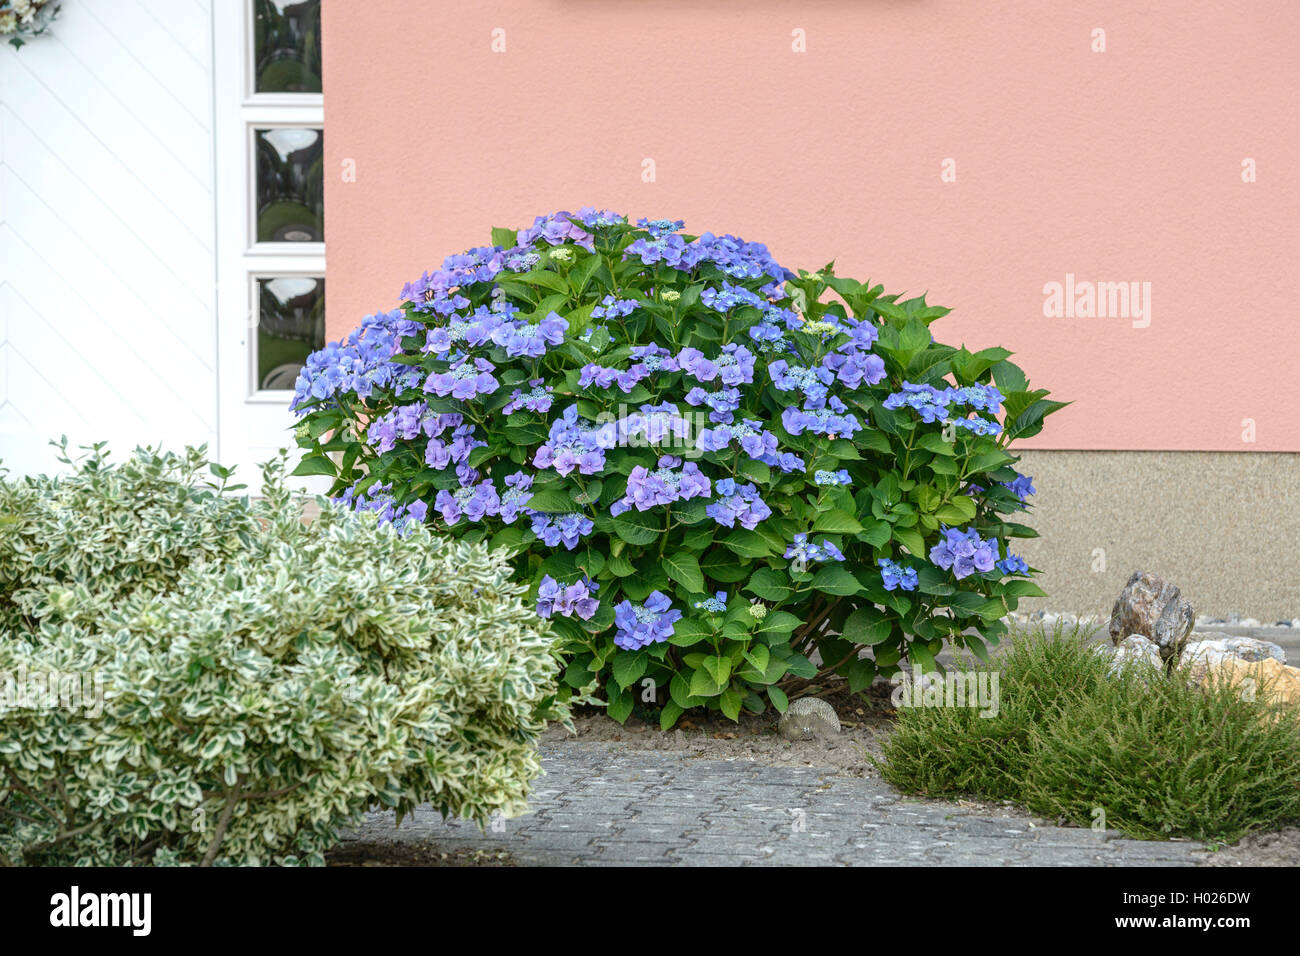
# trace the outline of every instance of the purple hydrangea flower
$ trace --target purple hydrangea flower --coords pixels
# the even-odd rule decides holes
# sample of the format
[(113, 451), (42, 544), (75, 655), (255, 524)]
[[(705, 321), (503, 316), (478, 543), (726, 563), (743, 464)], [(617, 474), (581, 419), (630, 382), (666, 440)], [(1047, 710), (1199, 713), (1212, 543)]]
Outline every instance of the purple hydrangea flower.
[(685, 396), (685, 401), (692, 406), (706, 406), (710, 409), (709, 420), (717, 424), (724, 424), (732, 422), (734, 417), (733, 413), (740, 407), (741, 395), (738, 388), (727, 388), (714, 392), (707, 392), (698, 385), (689, 390)]
[(671, 456), (662, 456), (658, 462), (658, 466), (653, 472), (640, 465), (633, 468), (628, 477), (626, 493), (623, 498), (612, 503), (609, 514), (617, 516), (634, 507), (643, 512), (657, 506), (670, 504), (676, 501), (709, 496), (711, 492), (710, 482), (695, 463), (688, 463), (679, 469), (682, 459)]
[(636, 650), (654, 643), (666, 642), (674, 632), (674, 625), (682, 616), (682, 612), (671, 608), (671, 599), (657, 590), (650, 593), (643, 604), (635, 604), (626, 599), (615, 606), (615, 622), (617, 629), (614, 640), (616, 646), (626, 650)]
[(537, 604), (537, 610), (540, 617), (549, 618), (556, 614), (567, 617), (576, 616), (584, 620), (591, 620), (600, 604), (593, 595), (600, 589), (597, 583), (584, 578), (570, 585), (561, 584), (549, 575), (544, 575), (539, 585)]
[(553, 402), (553, 386), (544, 385), (544, 379), (533, 379), (529, 381), (530, 390), (526, 393), (519, 389), (514, 390), (508, 403), (502, 409), (503, 414), (508, 415), (518, 410), (525, 409), (540, 414), (546, 414), (550, 409)]
[(952, 569), (955, 577), (960, 580), (975, 572), (987, 572), (993, 569), (997, 560), (998, 552), (996, 541), (981, 539), (975, 529), (969, 527), (964, 531), (945, 527), (941, 530), (944, 538), (930, 550), (929, 556), (932, 563), (944, 570)]
[(758, 523), (771, 515), (771, 509), (763, 502), (755, 485), (751, 484), (738, 485), (733, 478), (725, 478), (714, 483), (714, 490), (719, 499), (706, 507), (706, 514), (719, 524), (728, 527), (734, 527), (737, 523), (749, 530), (753, 530)]
[(790, 435), (797, 436), (806, 430), (815, 434), (824, 434), (830, 437), (840, 435), (851, 437), (862, 427), (855, 415), (845, 413), (847, 409), (839, 399), (832, 395), (828, 400), (828, 407), (816, 409), (787, 407), (782, 413), (781, 418), (783, 426)]
[(797, 391), (804, 394), (807, 408), (823, 408), (829, 393), (829, 387), (835, 380), (835, 374), (831, 369), (823, 366), (812, 368), (790, 365), (784, 358), (768, 364), (768, 372), (775, 387), (783, 391)]
[(830, 560), (840, 562), (845, 561), (845, 556), (833, 543), (826, 539), (819, 542), (810, 542), (806, 533), (796, 533), (784, 554), (785, 558), (793, 560), (796, 564), (805, 566), (813, 562), (824, 562)]
[(463, 517), (469, 522), (478, 522), (489, 516), (496, 515), (500, 508), (500, 498), (491, 482), (485, 482), (463, 486), (454, 491), (440, 490), (435, 499), (434, 505), (449, 526), (454, 525)]
[(693, 604), (696, 609), (702, 609), (712, 613), (722, 613), (726, 611), (727, 607), (727, 595), (725, 591), (717, 591), (715, 595)]
[(549, 547), (555, 547), (561, 544), (568, 550), (576, 548), (582, 538), (591, 533), (594, 527), (594, 521), (578, 513), (553, 514), (538, 512), (530, 512), (533, 533)]
[(597, 426), (579, 421), (576, 405), (570, 405), (551, 426), (547, 442), (540, 446), (534, 455), (533, 464), (539, 468), (553, 467), (558, 474), (567, 475), (576, 468), (583, 475), (598, 474), (605, 466), (605, 450), (615, 447), (617, 431), (613, 422)]
[(492, 374), (495, 368), (487, 359), (477, 358), (472, 360), (465, 358), (449, 368), (446, 372), (430, 374), (424, 384), (424, 390), (442, 397), (449, 395), (459, 400), (469, 400), (480, 394), (492, 394), (500, 385)]
[(1029, 570), (1028, 566), (1022, 557), (1008, 553), (1007, 557), (996, 563), (997, 568), (1003, 575), (1027, 574)]
[(508, 356), (538, 358), (545, 355), (548, 346), (557, 346), (563, 343), (570, 323), (553, 311), (536, 324), (520, 319), (505, 321), (494, 328), (491, 334), (493, 343), (504, 347)]
[(862, 384), (875, 385), (885, 377), (886, 372), (883, 360), (880, 356), (873, 354), (845, 354), (837, 352), (824, 356), (823, 367), (834, 373), (834, 377), (849, 389), (856, 389)]
[(503, 522), (511, 525), (518, 516), (526, 510), (526, 506), (533, 496), (532, 485), (533, 477), (520, 471), (505, 477), (505, 489), (501, 496), (499, 514)]
[(900, 588), (905, 591), (915, 591), (919, 582), (917, 570), (913, 567), (901, 565), (887, 558), (881, 558), (876, 562), (881, 569), (882, 582), (886, 591), (892, 591)]

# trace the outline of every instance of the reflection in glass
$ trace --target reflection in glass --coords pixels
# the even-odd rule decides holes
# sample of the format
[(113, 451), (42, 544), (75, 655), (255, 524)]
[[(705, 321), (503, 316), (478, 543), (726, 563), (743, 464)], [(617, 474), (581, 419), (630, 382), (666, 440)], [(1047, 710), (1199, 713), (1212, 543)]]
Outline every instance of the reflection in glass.
[(257, 334), (257, 388), (263, 390), (292, 390), (296, 379), (309, 354), (325, 345), (324, 277), (293, 277), (258, 278), (259, 316)]
[(323, 242), (323, 132), (319, 129), (296, 127), (254, 130), (256, 151), (257, 238), (258, 242)]
[(255, 93), (283, 92), (321, 93), (320, 0), (254, 0), (254, 35)]

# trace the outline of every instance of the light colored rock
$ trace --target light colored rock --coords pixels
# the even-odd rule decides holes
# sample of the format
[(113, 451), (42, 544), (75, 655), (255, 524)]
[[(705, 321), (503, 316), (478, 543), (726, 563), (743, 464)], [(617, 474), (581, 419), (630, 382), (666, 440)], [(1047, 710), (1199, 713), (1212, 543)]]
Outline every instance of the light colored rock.
[(1256, 628), (1262, 626), (1259, 620), (1252, 618), (1246, 618), (1240, 622), (1239, 626), (1245, 628)]
[(1131, 667), (1145, 668), (1149, 666), (1157, 671), (1162, 671), (1164, 666), (1159, 647), (1143, 635), (1133, 634), (1119, 642), (1113, 653), (1103, 645), (1097, 648), (1098, 652), (1112, 654), (1113, 659), (1108, 673), (1113, 676)]
[(783, 737), (790, 739), (824, 739), (840, 732), (841, 726), (835, 710), (824, 700), (814, 697), (803, 697), (792, 702), (779, 720), (779, 731)]
[(1211, 664), (1230, 658), (1251, 662), (1255, 662), (1270, 658), (1284, 664), (1286, 659), (1284, 650), (1275, 643), (1247, 637), (1212, 637), (1208, 635), (1192, 633), (1179, 661), (1186, 667), (1201, 663)]
[(1202, 686), (1212, 681), (1224, 680), (1236, 688), (1249, 700), (1260, 700), (1270, 707), (1300, 707), (1300, 668), (1288, 666), (1271, 657), (1256, 661), (1246, 661), (1232, 656), (1206, 665), (1197, 665), (1192, 668), (1191, 674)]
[(1152, 572), (1134, 572), (1114, 605), (1108, 632), (1117, 647), (1122, 638), (1136, 634), (1147, 638), (1157, 645), (1162, 660), (1177, 659), (1194, 623), (1194, 613), (1190, 604), (1181, 598), (1179, 589)]

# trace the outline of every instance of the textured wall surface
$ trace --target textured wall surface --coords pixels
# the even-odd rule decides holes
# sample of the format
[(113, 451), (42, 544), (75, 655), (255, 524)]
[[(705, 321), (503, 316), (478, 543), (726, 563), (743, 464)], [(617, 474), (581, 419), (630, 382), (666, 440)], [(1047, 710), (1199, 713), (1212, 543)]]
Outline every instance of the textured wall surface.
[(1220, 618), (1235, 612), (1268, 624), (1300, 616), (1300, 454), (1030, 451), (1017, 468), (1035, 478), (1034, 513), (1027, 520), (1042, 536), (1016, 545), (1032, 566), (1045, 570), (1038, 582), (1050, 597), (1022, 603), (1021, 608), (1107, 614), (1133, 570), (1154, 570), (1179, 587), (1198, 613)]
[(59, 462), (48, 441), (66, 434), (72, 447), (106, 439), (120, 457), (137, 444), (163, 443), (172, 448), (217, 440), (217, 406), (214, 294), (212, 17), (208, 0), (178, 4), (161, 0), (103, 0), (67, 5), (48, 34), (21, 47), (0, 49), (0, 459), (15, 474), (55, 470)]
[[(330, 332), (341, 336), (367, 312), (393, 307), (402, 284), (456, 251), (488, 242), (490, 226), (524, 226), (537, 214), (588, 203), (766, 242), (786, 266), (816, 268), (835, 258), (841, 271), (956, 308), (936, 329), (941, 340), (1012, 347), (1034, 381), (1073, 401), (1033, 443), (1040, 448), (1300, 451), (1300, 390), (1285, 388), (1300, 342), (1292, 310), (1300, 295), (1300, 180), (1292, 171), (1300, 133), (1291, 111), (1300, 81), (1295, 0), (1189, 0), (1136, 4), (1120, 0), (976, 3), (969, 0), (655, 0), (479, 0), (473, 4), (387, 0), (360, 17), (342, 0), (326, 0), (324, 29)], [(1137, 283), (1143, 307), (1087, 318), (1085, 283)], [(1051, 318), (1050, 282), (1075, 292)]]

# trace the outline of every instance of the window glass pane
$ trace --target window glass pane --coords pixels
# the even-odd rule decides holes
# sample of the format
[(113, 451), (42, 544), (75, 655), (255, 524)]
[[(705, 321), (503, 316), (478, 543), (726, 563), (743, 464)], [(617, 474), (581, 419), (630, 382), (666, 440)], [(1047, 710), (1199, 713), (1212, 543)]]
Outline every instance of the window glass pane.
[(254, 39), (255, 93), (288, 92), (321, 93), (320, 0), (254, 0)]
[(257, 241), (262, 242), (323, 242), (323, 132), (319, 129), (296, 127), (255, 129), (257, 209)]
[(257, 334), (256, 385), (259, 390), (291, 390), (308, 355), (325, 345), (324, 277), (294, 277), (258, 278), (259, 316)]

